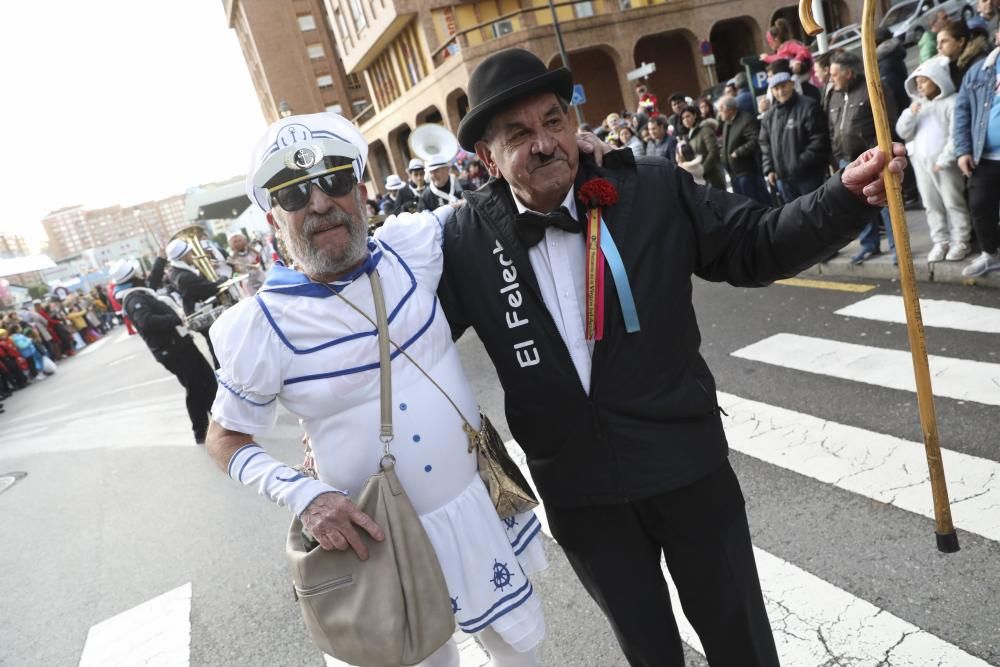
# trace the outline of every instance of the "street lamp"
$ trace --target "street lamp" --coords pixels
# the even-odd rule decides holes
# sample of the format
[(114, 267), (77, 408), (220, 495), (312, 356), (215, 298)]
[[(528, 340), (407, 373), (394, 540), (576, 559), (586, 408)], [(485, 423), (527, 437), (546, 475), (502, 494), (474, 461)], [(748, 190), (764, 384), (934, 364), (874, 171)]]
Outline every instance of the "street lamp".
[(278, 113), (281, 118), (285, 118), (291, 116), (293, 112), (290, 106), (286, 100), (280, 100), (278, 107)]

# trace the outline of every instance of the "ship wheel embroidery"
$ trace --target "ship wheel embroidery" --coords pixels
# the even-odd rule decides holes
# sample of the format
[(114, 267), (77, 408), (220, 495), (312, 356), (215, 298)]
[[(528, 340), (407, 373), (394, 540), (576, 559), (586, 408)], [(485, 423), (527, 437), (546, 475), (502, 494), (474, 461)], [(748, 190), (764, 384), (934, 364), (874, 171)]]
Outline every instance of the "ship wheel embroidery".
[(517, 520), (515, 515), (510, 517), (504, 518), (502, 520), (505, 524), (508, 530), (512, 529), (514, 526), (518, 525)]
[(501, 563), (495, 559), (493, 566), (493, 575), (491, 580), (496, 590), (503, 591), (505, 587), (512, 586), (511, 579), (513, 575), (508, 568), (506, 563)]
[(457, 602), (458, 598), (457, 596), (454, 598), (450, 598), (451, 602), (452, 608), (453, 613), (456, 613), (461, 610)]

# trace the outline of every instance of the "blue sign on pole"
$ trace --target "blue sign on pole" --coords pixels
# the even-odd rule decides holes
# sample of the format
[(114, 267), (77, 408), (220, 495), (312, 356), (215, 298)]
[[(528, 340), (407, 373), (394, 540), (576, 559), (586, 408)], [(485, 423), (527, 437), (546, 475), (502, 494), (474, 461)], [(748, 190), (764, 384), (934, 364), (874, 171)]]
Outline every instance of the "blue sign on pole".
[(583, 84), (574, 84), (572, 96), (570, 103), (571, 105), (578, 106), (586, 103), (587, 100), (585, 94)]

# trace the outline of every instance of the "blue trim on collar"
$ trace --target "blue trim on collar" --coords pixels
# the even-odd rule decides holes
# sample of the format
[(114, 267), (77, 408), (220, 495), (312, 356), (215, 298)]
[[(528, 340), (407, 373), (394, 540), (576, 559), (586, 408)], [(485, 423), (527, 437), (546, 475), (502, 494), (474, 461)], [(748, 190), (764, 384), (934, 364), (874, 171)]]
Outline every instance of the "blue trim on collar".
[[(332, 372), (295, 377), (284, 380), (283, 385), (289, 385), (314, 380), (318, 380), (342, 376), (377, 369), (379, 368), (380, 364), (377, 360), (376, 362)], [(406, 350), (427, 331), (434, 320), (436, 315), (438, 301), (435, 295), (433, 303), (431, 315), (422, 327), (409, 339), (398, 348), (394, 349), (390, 356), (391, 361), (400, 355), (402, 350)]]
[[(258, 292), (268, 291), (297, 296), (305, 296), (319, 298), (327, 298), (334, 295), (326, 286), (311, 279), (301, 272), (276, 264), (268, 272), (264, 283)], [(347, 276), (327, 284), (336, 292), (340, 291), (363, 275), (368, 274), (375, 270), (383, 254), (382, 249), (373, 239), (368, 239), (368, 247), (369, 255), (358, 269)]]
[[(377, 332), (376, 328), (352, 334), (326, 342), (311, 348), (301, 349), (295, 347), (280, 328), (260, 295), (263, 288), (254, 297), (270, 325), (283, 344), (295, 354), (309, 354), (340, 344), (361, 338), (375, 336)], [(417, 285), (415, 277), (405, 261), (388, 244), (382, 243), (380, 244), (397, 259), (410, 280), (410, 287), (393, 309), (388, 316), (388, 323), (392, 323), (404, 305), (414, 293)], [(317, 282), (310, 283), (324, 291), (323, 297), (333, 296), (331, 292)], [(284, 271), (303, 277), (308, 280), (304, 275), (281, 266)], [(381, 258), (381, 252), (379, 248), (377, 257)], [(282, 291), (278, 293), (289, 293)]]

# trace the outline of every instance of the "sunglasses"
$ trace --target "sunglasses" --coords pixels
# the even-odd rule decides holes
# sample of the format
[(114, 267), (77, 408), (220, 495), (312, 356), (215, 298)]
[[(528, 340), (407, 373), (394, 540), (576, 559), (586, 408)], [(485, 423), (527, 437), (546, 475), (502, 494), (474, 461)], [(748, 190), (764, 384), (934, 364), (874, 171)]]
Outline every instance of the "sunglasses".
[(310, 198), (312, 185), (315, 185), (328, 196), (336, 198), (343, 197), (350, 193), (357, 182), (352, 164), (336, 166), (319, 176), (309, 176), (279, 185), (274, 188), (268, 188), (272, 204), (278, 206), (287, 212), (293, 212), (303, 209), (308, 203)]

